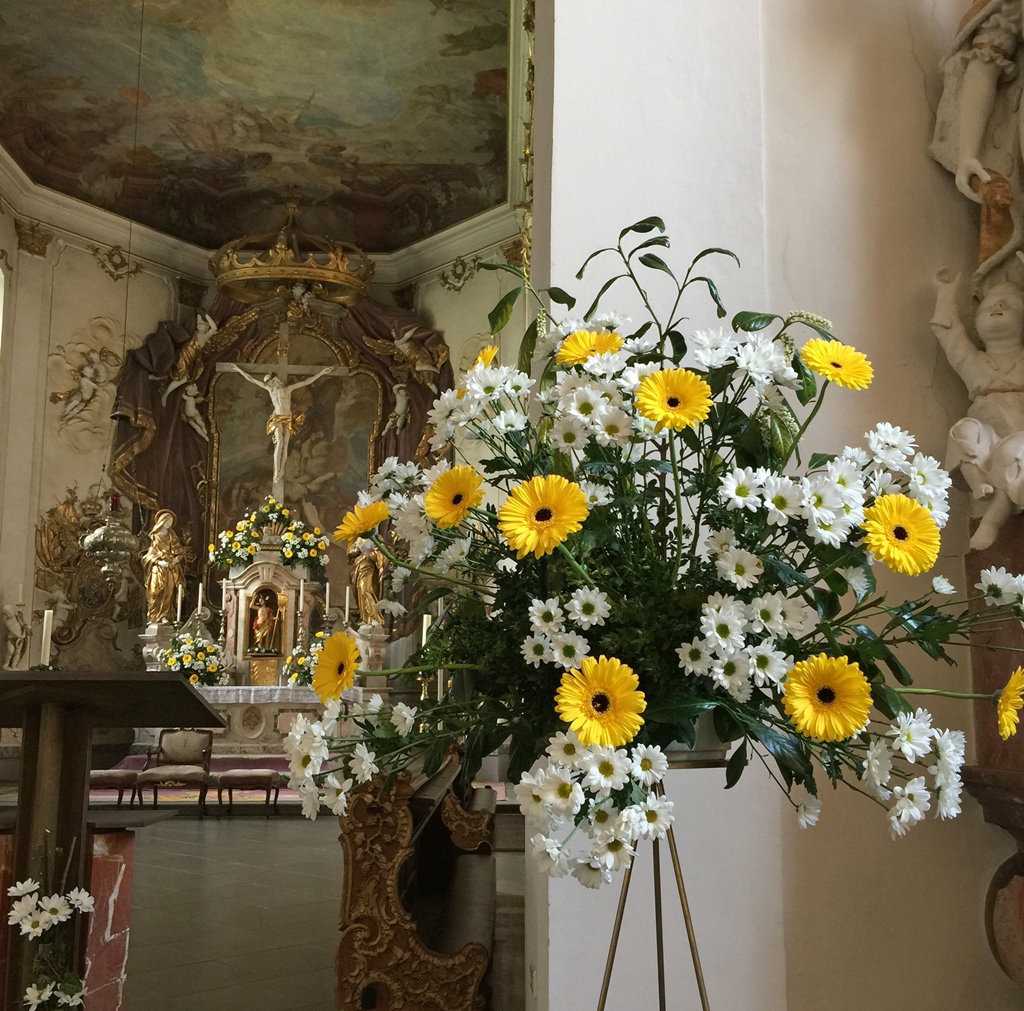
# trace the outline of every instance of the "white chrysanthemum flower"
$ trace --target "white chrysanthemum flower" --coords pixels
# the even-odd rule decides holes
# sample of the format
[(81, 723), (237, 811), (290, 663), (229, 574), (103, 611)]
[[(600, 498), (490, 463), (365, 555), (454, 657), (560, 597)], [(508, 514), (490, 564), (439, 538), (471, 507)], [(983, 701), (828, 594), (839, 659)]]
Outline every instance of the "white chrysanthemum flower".
[(640, 355), (645, 354), (653, 350), (657, 346), (659, 338), (655, 330), (652, 328), (639, 336), (628, 338), (624, 340), (623, 349), (632, 355)]
[(812, 795), (807, 795), (804, 800), (796, 806), (796, 815), (799, 827), (804, 830), (817, 824), (819, 820), (821, 805), (820, 799)]
[(526, 428), (528, 421), (527, 416), (518, 410), (506, 409), (497, 413), (492, 420), (491, 424), (495, 432), (501, 435), (521, 431)]
[(356, 745), (350, 758), (350, 768), (358, 783), (367, 783), (379, 769), (375, 762), (375, 753), (369, 750), (361, 743)]
[(738, 342), (731, 334), (727, 334), (723, 327), (715, 329), (706, 329), (696, 330), (690, 337), (687, 343), (694, 358), (701, 368), (709, 369), (723, 366), (734, 357), (738, 347)]
[(790, 518), (800, 515), (803, 507), (801, 489), (791, 478), (780, 475), (768, 475), (764, 481), (761, 496), (768, 511), (767, 516), (769, 523), (777, 526), (786, 524)]
[(84, 1006), (84, 996), (86, 995), (87, 989), (84, 983), (76, 990), (70, 989), (71, 984), (66, 983), (63, 985), (69, 989), (57, 989), (55, 992), (58, 997), (58, 1007), (66, 1007)]
[(592, 509), (604, 506), (610, 504), (613, 498), (612, 491), (605, 486), (593, 481), (583, 481), (578, 484), (586, 497), (589, 508)]
[(730, 547), (723, 552), (716, 561), (716, 567), (720, 575), (741, 589), (746, 589), (755, 585), (763, 573), (763, 563), (757, 556), (750, 552), (737, 547)]
[(586, 425), (578, 418), (569, 414), (563, 414), (556, 418), (549, 433), (549, 438), (553, 447), (565, 451), (583, 448), (588, 438), (588, 431)]
[(19, 923), (39, 908), (37, 903), (38, 893), (31, 893), (17, 898), (11, 905), (8, 911), (8, 925), (14, 925)]
[(737, 651), (717, 661), (712, 667), (711, 676), (738, 702), (748, 702), (752, 695), (753, 686), (750, 680), (750, 662), (746, 651)]
[(567, 606), (570, 620), (583, 629), (587, 629), (595, 625), (603, 625), (611, 610), (605, 593), (595, 588), (583, 587), (574, 591)]
[(842, 497), (834, 483), (825, 474), (816, 474), (808, 478), (803, 478), (800, 483), (803, 514), (808, 521), (829, 523), (834, 521), (840, 516), (844, 514)]
[[(51, 981), (43, 987), (37, 987), (31, 984), (27, 987), (23, 1002), (28, 1011), (34, 1011), (34, 1009), (46, 1004), (53, 996), (56, 986), (55, 982)], [(33, 934), (29, 936), (39, 936)]]
[(746, 606), (746, 615), (750, 630), (755, 633), (765, 632), (775, 635), (783, 634), (787, 629), (782, 615), (787, 602), (785, 596), (779, 592), (773, 592), (753, 598)]
[[(437, 565), (442, 568), (448, 570), (463, 566), (473, 543), (471, 536), (454, 540), (438, 557)], [(396, 614), (405, 613), (405, 607), (402, 611)]]
[(417, 707), (411, 707), (404, 703), (397, 703), (393, 708), (390, 718), (400, 737), (405, 737), (411, 732), (415, 724), (415, 719), (417, 711)]
[(615, 381), (618, 388), (625, 393), (633, 393), (644, 379), (662, 368), (661, 363), (652, 362), (628, 366)]
[(719, 497), (729, 510), (744, 508), (754, 512), (762, 505), (760, 496), (761, 484), (752, 468), (737, 468), (723, 476), (719, 490)]
[(582, 763), (582, 767), (585, 773), (583, 785), (600, 799), (606, 796), (613, 790), (619, 790), (629, 779), (630, 763), (629, 756), (625, 750), (601, 746), (592, 746), (590, 753)]
[(884, 800), (889, 798), (891, 791), (885, 787), (890, 780), (893, 765), (892, 758), (892, 752), (883, 738), (873, 737), (868, 747), (865, 758), (864, 768), (860, 776), (861, 781), (867, 786), (875, 791), (880, 798)]
[(567, 670), (578, 668), (583, 659), (590, 655), (590, 647), (586, 639), (577, 633), (564, 631), (552, 635), (550, 641), (551, 654), (555, 663)]
[(557, 597), (542, 601), (534, 598), (529, 609), (529, 615), (532, 628), (536, 634), (556, 635), (563, 630), (565, 615)]
[(562, 877), (569, 873), (568, 857), (562, 850), (558, 841), (539, 832), (531, 838), (532, 855), (539, 869), (552, 877)]
[(647, 799), (639, 805), (635, 819), (636, 833), (640, 838), (655, 839), (663, 839), (674, 820), (674, 803), (662, 797), (648, 795)]
[(590, 325), (598, 325), (611, 332), (620, 332), (629, 325), (631, 321), (630, 317), (611, 310), (602, 309), (597, 312), (591, 317)]
[(545, 635), (531, 635), (525, 639), (521, 646), (521, 652), (524, 659), (534, 667), (538, 667), (543, 662), (551, 662), (551, 640)]
[(590, 838), (597, 838), (614, 834), (619, 824), (619, 811), (609, 803), (592, 802), (587, 819), (583, 824), (584, 829)]
[(630, 838), (620, 828), (619, 833), (600, 836), (595, 840), (591, 853), (591, 860), (611, 871), (615, 871), (628, 864), (635, 852), (630, 843)]
[(554, 763), (571, 768), (580, 768), (585, 755), (589, 754), (588, 749), (582, 744), (574, 731), (569, 730), (565, 732), (558, 732), (550, 739), (546, 749), (546, 753)]
[(924, 776), (911, 779), (905, 786), (896, 785), (893, 789), (895, 803), (890, 813), (906, 826), (923, 820), (931, 805), (930, 793), (926, 787)]
[(568, 318), (561, 323), (555, 326), (553, 332), (564, 338), (578, 331), (592, 329), (589, 322), (580, 318)]
[(608, 884), (612, 881), (611, 872), (599, 863), (595, 862), (589, 857), (578, 858), (572, 870), (572, 875), (584, 886), (591, 889), (598, 889), (604, 884)]
[(945, 595), (953, 595), (957, 592), (955, 587), (952, 582), (943, 576), (938, 575), (932, 578), (932, 589), (934, 593)]
[(39, 908), (50, 917), (53, 923), (59, 923), (68, 920), (72, 914), (72, 908), (65, 897), (59, 893), (39, 898), (38, 904)]
[(845, 446), (840, 455), (840, 459), (852, 461), (861, 471), (866, 470), (873, 461), (869, 453), (861, 447), (855, 447)]
[(745, 651), (748, 658), (750, 674), (755, 685), (762, 688), (770, 683), (778, 685), (792, 665), (792, 658), (775, 648), (774, 640), (769, 639), (760, 643), (747, 646)]
[(293, 787), (300, 796), (302, 816), (314, 822), (319, 814), (321, 803), (321, 796), (319, 788), (314, 781), (307, 779)]
[(649, 788), (655, 783), (660, 782), (668, 771), (669, 765), (667, 758), (659, 747), (651, 745), (636, 745), (632, 751), (630, 771), (634, 781), (641, 785)]
[(697, 637), (689, 643), (685, 643), (675, 649), (679, 659), (679, 666), (688, 673), (696, 675), (706, 675), (710, 670), (715, 658), (710, 643), (707, 639)]
[(817, 614), (806, 603), (799, 599), (784, 599), (781, 604), (782, 633), (798, 637), (817, 622)]
[(923, 757), (931, 751), (931, 743), (935, 732), (931, 725), (932, 715), (922, 708), (918, 708), (914, 714), (898, 713), (896, 723), (892, 724), (887, 734), (894, 737), (891, 747), (895, 751), (901, 751), (908, 762), (915, 763), (917, 759)]
[(1019, 602), (1017, 580), (1015, 576), (1011, 574), (1003, 567), (990, 567), (980, 571), (980, 581), (975, 587), (981, 590), (984, 596), (985, 603), (991, 606), (998, 605), (1005, 605)]
[(340, 782), (333, 772), (325, 777), (323, 784), (324, 788), (324, 794), (322, 801), (335, 816), (342, 817), (347, 813), (348, 801), (348, 793), (352, 789), (353, 781), (350, 777)]
[(7, 892), (8, 896), (13, 897), (18, 897), (26, 895), (32, 892), (37, 892), (41, 890), (41, 886), (39, 882), (29, 878), (8, 887)]
[(564, 818), (574, 816), (584, 804), (585, 796), (582, 788), (579, 783), (574, 781), (571, 769), (560, 766), (553, 766), (548, 769), (540, 788), (541, 798), (555, 816)]
[(727, 653), (744, 648), (744, 635), (747, 625), (745, 609), (742, 603), (731, 597), (726, 597), (720, 594), (713, 594), (703, 606), (700, 629), (704, 636), (721, 652)]
[(944, 529), (948, 522), (949, 518), (949, 512), (948, 501), (945, 499), (932, 501), (930, 500), (920, 500), (922, 505), (928, 510), (939, 529)]
[(956, 817), (961, 813), (961, 796), (963, 788), (962, 780), (958, 777), (937, 785), (937, 806), (936, 815), (944, 820)]
[(902, 494), (902, 487), (893, 474), (882, 468), (869, 471), (867, 486), (867, 495), (871, 498), (876, 498), (886, 495)]
[(915, 447), (915, 440), (912, 434), (889, 423), (881, 422), (871, 431), (865, 434), (869, 449), (875, 462), (892, 470), (902, 470), (906, 462)]
[(74, 888), (69, 891), (66, 898), (73, 907), (81, 912), (93, 912), (95, 908), (95, 901), (93, 896), (89, 892), (82, 888)]
[(864, 502), (865, 492), (861, 469), (855, 461), (847, 458), (840, 457), (827, 463), (825, 470), (827, 476), (835, 485), (844, 503), (855, 506), (860, 506)]
[(812, 539), (816, 543), (826, 544), (833, 547), (841, 547), (849, 537), (853, 529), (853, 523), (845, 516), (841, 514), (835, 518), (813, 517), (808, 518), (807, 527)]
[(705, 548), (709, 556), (714, 556), (720, 554), (729, 548), (735, 545), (735, 531), (729, 527), (725, 527), (720, 530), (713, 530), (708, 533), (705, 539)]
[(589, 385), (574, 391), (568, 401), (564, 401), (560, 404), (569, 415), (579, 419), (588, 425), (596, 421), (608, 408), (608, 403), (601, 390)]
[(918, 452), (911, 461), (904, 464), (903, 470), (910, 480), (906, 494), (920, 500), (944, 500), (952, 483), (951, 478), (936, 459)]
[(858, 566), (838, 569), (838, 574), (844, 579), (850, 589), (859, 602), (870, 592), (871, 584), (868, 573), (862, 568)]
[(550, 825), (550, 819), (541, 793), (546, 772), (546, 768), (535, 768), (529, 772), (523, 773), (519, 783), (514, 786), (513, 791), (521, 812), (529, 824), (535, 825), (542, 824), (546, 827)]
[(959, 779), (961, 769), (965, 759), (966, 738), (962, 731), (946, 729), (933, 731), (932, 750), (937, 760), (928, 770), (935, 778), (939, 785)]
[(622, 409), (617, 407), (613, 407), (601, 415), (596, 421), (594, 428), (597, 442), (603, 446), (621, 445), (629, 441), (633, 434), (633, 418)]

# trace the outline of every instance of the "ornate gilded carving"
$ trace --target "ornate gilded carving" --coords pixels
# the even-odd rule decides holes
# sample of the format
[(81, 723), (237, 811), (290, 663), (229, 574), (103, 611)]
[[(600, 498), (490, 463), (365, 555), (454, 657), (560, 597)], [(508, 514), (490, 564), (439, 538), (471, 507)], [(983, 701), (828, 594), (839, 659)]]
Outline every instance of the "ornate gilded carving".
[(16, 217), (14, 222), (18, 245), (18, 249), (37, 256), (45, 256), (49, 245), (54, 237), (54, 233), (44, 228), (39, 222)]
[(355, 1009), (367, 1006), (362, 995), (376, 991), (375, 1006), (397, 1011), (482, 1011), (486, 1003), (478, 990), (488, 962), (488, 954), (482, 946), (472, 942), (450, 957), (427, 950), (417, 935), (415, 923), (400, 902), (398, 887), (399, 871), (410, 854), (413, 825), (408, 800), (413, 791), (407, 774), (401, 775), (389, 793), (378, 797), (378, 785), (370, 783), (351, 792), (348, 815), (340, 820), (345, 871), (340, 920), (341, 932), (336, 963), (336, 996), (338, 1008)]
[(506, 263), (512, 266), (518, 267), (525, 270), (528, 266), (528, 256), (522, 236), (519, 236), (500, 247), (502, 255)]
[(116, 282), (123, 278), (129, 278), (136, 275), (143, 267), (137, 260), (133, 265), (126, 251), (118, 244), (107, 249), (94, 245), (88, 245), (87, 249), (92, 253), (97, 263), (110, 278)]
[(489, 843), (494, 814), (489, 810), (469, 811), (459, 801), (453, 792), (448, 792), (443, 799), (441, 810), (443, 822), (450, 832), (453, 844), (459, 849), (472, 852), (479, 850), (487, 845), (485, 852), (489, 852)]
[(469, 261), (459, 255), (452, 263), (449, 268), (440, 272), (439, 279), (442, 287), (451, 292), (459, 292), (470, 279), (475, 276), (479, 269), (480, 257), (474, 255)]
[(375, 339), (368, 336), (364, 338), (366, 345), (379, 354), (393, 359), (391, 373), (396, 383), (404, 383), (412, 379), (426, 386), (436, 394), (438, 391), (438, 381), (441, 367), (449, 360), (450, 350), (446, 344), (438, 344), (432, 349), (420, 342), (416, 335), (421, 329), (426, 335), (431, 333), (414, 324), (399, 334), (392, 330), (393, 341)]

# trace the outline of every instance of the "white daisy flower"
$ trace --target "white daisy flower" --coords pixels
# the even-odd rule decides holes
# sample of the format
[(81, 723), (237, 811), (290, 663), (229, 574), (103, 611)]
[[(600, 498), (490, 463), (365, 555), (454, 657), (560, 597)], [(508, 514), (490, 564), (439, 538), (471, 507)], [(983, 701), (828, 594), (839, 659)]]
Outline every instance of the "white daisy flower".
[(626, 750), (594, 745), (582, 764), (584, 775), (583, 785), (600, 799), (606, 796), (613, 790), (619, 790), (629, 779), (630, 763)]
[(724, 328), (720, 327), (716, 329), (697, 330), (690, 337), (687, 343), (694, 358), (701, 368), (708, 369), (720, 367), (724, 365), (735, 356), (738, 346), (737, 340), (725, 332)]
[(553, 447), (566, 451), (573, 449), (581, 449), (585, 444), (588, 437), (586, 427), (579, 418), (569, 414), (564, 414), (556, 418), (549, 434), (549, 438)]
[(769, 639), (758, 644), (747, 646), (745, 651), (748, 658), (750, 675), (755, 685), (763, 687), (769, 684), (779, 684), (792, 665), (792, 658), (783, 653), (775, 648), (774, 640)]
[(590, 655), (589, 644), (585, 638), (574, 632), (562, 632), (551, 635), (550, 648), (554, 662), (568, 670), (577, 668), (583, 659)]
[(884, 469), (875, 469), (868, 474), (867, 495), (872, 498), (877, 498), (884, 495), (893, 495), (902, 493), (902, 486), (890, 472)]
[(532, 854), (537, 865), (540, 870), (552, 877), (562, 877), (569, 873), (568, 857), (562, 851), (558, 841), (538, 832), (531, 840)]
[(397, 703), (393, 708), (390, 719), (392, 724), (394, 725), (400, 737), (405, 737), (411, 732), (415, 724), (415, 719), (417, 711), (417, 707), (411, 707), (404, 703)]
[(718, 530), (713, 530), (708, 533), (705, 539), (705, 548), (709, 556), (715, 556), (735, 545), (735, 531), (728, 527)]
[(54, 924), (68, 920), (72, 914), (72, 908), (64, 896), (59, 894), (54, 894), (40, 899), (38, 903), (39, 908), (49, 916)]
[(703, 675), (709, 672), (714, 661), (714, 657), (709, 640), (697, 637), (689, 643), (685, 643), (675, 649), (679, 659), (679, 666), (688, 673), (696, 675)]
[(630, 771), (634, 781), (645, 787), (650, 787), (655, 783), (661, 781), (668, 770), (669, 766), (667, 758), (659, 747), (651, 745), (636, 745), (632, 751)]
[(762, 500), (768, 511), (768, 522), (775, 526), (785, 525), (789, 519), (799, 515), (802, 510), (802, 496), (799, 486), (790, 478), (780, 475), (768, 475), (764, 481), (762, 491)]
[(610, 883), (612, 879), (611, 872), (601, 864), (594, 862), (590, 857), (578, 858), (571, 873), (581, 884), (588, 888), (595, 889)]
[(557, 597), (542, 601), (534, 598), (531, 603), (529, 614), (532, 628), (536, 634), (554, 635), (562, 632), (565, 616)]
[(761, 505), (759, 494), (762, 488), (752, 468), (736, 468), (730, 473), (725, 475), (722, 479), (719, 490), (719, 496), (729, 510), (742, 508), (755, 512)]
[(595, 588), (583, 587), (574, 591), (567, 606), (570, 620), (583, 629), (587, 629), (594, 625), (603, 625), (605, 620), (612, 612), (605, 593)]
[(37, 892), (41, 890), (41, 884), (30, 878), (8, 887), (7, 892), (8, 896), (13, 897), (18, 897), (26, 895), (32, 892)]
[(92, 895), (84, 889), (80, 888), (74, 888), (68, 892), (67, 898), (72, 906), (82, 912), (93, 912), (95, 908), (95, 901)]
[(575, 391), (566, 405), (568, 414), (579, 419), (588, 424), (596, 421), (608, 408), (607, 402), (600, 391), (592, 386), (587, 386)]
[(980, 581), (976, 586), (984, 595), (985, 603), (991, 606), (998, 605), (1004, 605), (1017, 602), (1017, 579), (1003, 567), (989, 567), (980, 572)]
[(914, 714), (898, 713), (896, 723), (892, 724), (887, 734), (894, 737), (891, 746), (894, 751), (901, 751), (908, 762), (913, 763), (931, 751), (931, 742), (935, 732), (931, 725), (932, 715), (922, 708), (918, 708)]
[(932, 578), (932, 589), (934, 593), (945, 595), (953, 595), (957, 592), (955, 586), (944, 576), (939, 575)]
[(525, 639), (521, 646), (521, 652), (524, 659), (534, 667), (539, 667), (541, 662), (550, 662), (551, 655), (551, 640), (545, 635), (531, 635)]
[(745, 702), (749, 700), (752, 694), (753, 686), (750, 680), (750, 665), (749, 658), (746, 653), (738, 651), (716, 662), (712, 667), (711, 675), (736, 701)]
[(826, 473), (828, 477), (835, 485), (844, 504), (854, 506), (859, 506), (863, 504), (865, 492), (861, 470), (853, 460), (841, 458), (837, 458), (826, 465)]
[(906, 825), (912, 824), (924, 819), (925, 815), (931, 806), (930, 794), (926, 787), (924, 776), (911, 779), (905, 786), (896, 785), (893, 789), (893, 795), (896, 800), (890, 814)]
[(564, 732), (558, 732), (550, 739), (546, 751), (552, 762), (571, 768), (580, 768), (585, 755), (588, 754), (588, 750), (580, 741), (575, 732), (571, 730)]
[(527, 426), (528, 422), (527, 416), (518, 410), (505, 409), (495, 415), (491, 423), (494, 431), (502, 435), (523, 430)]
[(325, 792), (322, 801), (331, 811), (335, 816), (342, 817), (347, 813), (348, 799), (348, 794), (352, 787), (354, 781), (349, 777), (342, 782), (339, 782), (333, 772), (325, 777), (323, 784)]
[(612, 501), (613, 497), (611, 490), (605, 486), (592, 481), (580, 481), (579, 486), (586, 497), (588, 506), (592, 509), (607, 505)]
[(628, 864), (635, 852), (630, 843), (629, 837), (624, 834), (611, 834), (607, 836), (597, 838), (591, 851), (591, 860), (611, 871), (615, 871)]
[(871, 431), (865, 434), (871, 454), (875, 462), (892, 470), (901, 470), (915, 447), (915, 440), (912, 434), (898, 427), (882, 421)]
[(910, 463), (905, 463), (903, 470), (909, 478), (908, 495), (920, 500), (944, 500), (952, 483), (950, 476), (934, 458), (918, 452)]
[(591, 804), (587, 820), (584, 824), (584, 829), (590, 837), (597, 838), (614, 834), (619, 824), (619, 812), (613, 805), (606, 803), (602, 804), (596, 802)]
[(744, 634), (747, 624), (744, 606), (734, 598), (715, 594), (703, 605), (700, 629), (703, 634), (718, 650), (728, 652), (740, 649), (744, 646)]
[(946, 819), (957, 817), (961, 812), (961, 797), (963, 785), (959, 777), (937, 783), (937, 806), (936, 813), (939, 818)]
[(781, 618), (783, 626), (782, 631), (797, 638), (817, 622), (817, 614), (805, 603), (797, 598), (792, 599), (784, 599), (781, 604)]
[(786, 631), (783, 615), (784, 608), (787, 602), (785, 596), (778, 592), (772, 592), (752, 599), (747, 605), (746, 614), (750, 630), (755, 633), (767, 632), (773, 635), (779, 635)]
[(578, 782), (574, 782), (571, 769), (558, 766), (549, 768), (540, 787), (541, 799), (550, 809), (553, 814), (559, 817), (573, 817), (581, 808), (586, 800), (583, 790)]
[(650, 839), (663, 839), (674, 820), (673, 810), (675, 805), (672, 801), (650, 794), (642, 804), (638, 805), (638, 811), (635, 818), (636, 832), (639, 837)]
[(763, 564), (757, 556), (750, 552), (737, 547), (731, 547), (722, 552), (716, 562), (716, 567), (720, 575), (731, 582), (740, 589), (746, 589), (755, 585), (763, 573)]
[(809, 794), (796, 808), (796, 815), (799, 827), (804, 830), (817, 824), (819, 819), (821, 807), (821, 803), (819, 798)]
[(934, 731), (932, 750), (938, 760), (927, 770), (933, 775), (940, 786), (959, 779), (960, 771), (965, 759), (966, 738), (961, 730), (948, 730)]
[(36, 893), (31, 893), (17, 898), (11, 905), (8, 911), (8, 925), (14, 925), (19, 923), (38, 908), (37, 901), (38, 897)]
[(803, 478), (800, 483), (803, 514), (808, 521), (818, 523), (832, 523), (843, 513), (843, 500), (835, 484), (825, 474), (816, 474), (808, 478)]
[(876, 792), (879, 797), (884, 800), (889, 798), (891, 791), (886, 788), (886, 784), (890, 781), (893, 764), (891, 750), (884, 739), (875, 737), (870, 741), (865, 758), (864, 768), (860, 776), (861, 781)]
[(623, 349), (633, 355), (638, 355), (645, 354), (653, 350), (658, 345), (658, 336), (655, 330), (652, 328), (639, 336), (628, 338), (624, 340)]
[(514, 786), (513, 791), (522, 813), (528, 824), (541, 824), (548, 825), (550, 821), (541, 793), (546, 770), (536, 768), (523, 774), (519, 783)]
[(629, 441), (633, 433), (633, 418), (619, 407), (613, 407), (600, 416), (596, 422), (595, 434), (598, 443), (605, 446), (616, 445), (621, 445)]
[(855, 566), (838, 570), (838, 574), (845, 580), (849, 588), (854, 594), (858, 601), (862, 600), (869, 592), (871, 586), (869, 577), (866, 571), (859, 566)]
[(367, 783), (379, 769), (375, 762), (375, 753), (368, 750), (364, 744), (360, 743), (355, 746), (350, 761), (350, 768), (358, 783)]
[(31, 938), (37, 938), (53, 924), (49, 915), (36, 907), (32, 909), (16, 922), (20, 929), (21, 935)]
[(612, 332), (619, 332), (630, 324), (631, 317), (609, 310), (600, 310), (591, 317), (591, 324), (596, 324)]

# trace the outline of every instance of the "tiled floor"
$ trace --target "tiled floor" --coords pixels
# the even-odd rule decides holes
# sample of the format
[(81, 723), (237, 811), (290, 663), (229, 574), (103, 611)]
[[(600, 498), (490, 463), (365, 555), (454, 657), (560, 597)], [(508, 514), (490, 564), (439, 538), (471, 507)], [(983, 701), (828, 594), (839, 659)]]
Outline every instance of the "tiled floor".
[[(338, 824), (335, 818), (322, 817), (312, 824), (302, 818), (284, 815), (272, 819), (250, 816), (202, 819), (179, 817), (139, 830), (137, 837), (126, 1002), (129, 1011), (286, 1011), (333, 1011), (333, 971), (342, 874)], [(522, 1007), (522, 904), (524, 865), (522, 852), (497, 852), (499, 898), (492, 972), (494, 1011), (519, 1011)]]
[(139, 831), (137, 838), (126, 1003), (132, 1011), (238, 1011), (333, 1010), (333, 972), (342, 872), (337, 820), (327, 817), (312, 824), (298, 817), (173, 819)]

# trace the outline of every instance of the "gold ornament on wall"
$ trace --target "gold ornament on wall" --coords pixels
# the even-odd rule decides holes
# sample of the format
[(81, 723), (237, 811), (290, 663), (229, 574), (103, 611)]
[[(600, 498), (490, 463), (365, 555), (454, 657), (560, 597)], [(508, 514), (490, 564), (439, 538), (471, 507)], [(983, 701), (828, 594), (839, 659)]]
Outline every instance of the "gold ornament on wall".
[(479, 269), (480, 257), (474, 255), (469, 261), (459, 255), (447, 269), (440, 272), (439, 279), (442, 286), (446, 290), (453, 292), (460, 292), (465, 284), (475, 276)]
[(92, 253), (97, 263), (110, 278), (116, 282), (124, 278), (134, 277), (142, 269), (142, 265), (137, 261), (132, 265), (130, 257), (121, 245), (115, 245), (105, 250), (101, 247), (94, 245), (88, 245), (87, 250)]
[(15, 228), (19, 250), (38, 256), (45, 256), (49, 245), (54, 237), (54, 233), (46, 229), (38, 222), (27, 219), (15, 218)]

